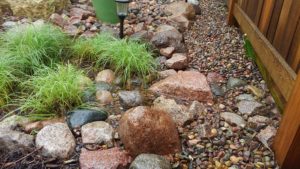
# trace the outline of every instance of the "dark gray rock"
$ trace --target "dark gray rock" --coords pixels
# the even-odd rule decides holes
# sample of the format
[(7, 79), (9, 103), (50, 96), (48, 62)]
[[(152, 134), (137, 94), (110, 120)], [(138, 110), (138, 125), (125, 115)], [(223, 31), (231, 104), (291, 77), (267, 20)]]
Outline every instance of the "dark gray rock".
[(34, 137), (31, 135), (27, 134), (17, 131), (10, 130), (2, 128), (0, 128), (0, 147), (1, 151), (5, 151), (8, 152), (12, 151), (16, 149), (25, 149), (31, 147), (33, 147), (34, 143)]
[(118, 93), (120, 100), (121, 105), (125, 108), (130, 108), (138, 106), (142, 104), (143, 102), (143, 98), (140, 92), (138, 91), (122, 91), (118, 92)]
[(88, 123), (96, 121), (104, 121), (108, 118), (108, 114), (106, 111), (102, 110), (84, 109), (78, 109), (73, 111), (72, 111), (68, 113), (68, 119), (67, 119), (69, 127), (72, 128), (77, 128), (82, 126)]
[(222, 88), (222, 87), (215, 83), (211, 83), (213, 84), (210, 84), (211, 90), (214, 96), (224, 96), (225, 94), (225, 92)]
[(244, 85), (248, 84), (243, 80), (236, 78), (230, 77), (227, 83), (227, 87), (228, 89), (232, 89), (236, 87), (246, 86)]
[(138, 156), (137, 156), (135, 160), (132, 163), (129, 168), (130, 169), (170, 169), (172, 168), (170, 163), (168, 160), (161, 156), (153, 154), (142, 154)]

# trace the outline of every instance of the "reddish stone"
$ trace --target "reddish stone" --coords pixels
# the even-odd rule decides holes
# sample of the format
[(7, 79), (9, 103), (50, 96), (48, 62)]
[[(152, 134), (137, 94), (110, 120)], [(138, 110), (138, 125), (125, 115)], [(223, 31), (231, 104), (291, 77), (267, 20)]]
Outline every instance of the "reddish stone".
[(30, 133), (33, 130), (40, 130), (46, 126), (57, 123), (61, 123), (65, 122), (64, 118), (57, 118), (53, 119), (41, 121), (37, 121), (37, 122), (30, 123), (23, 125), (22, 126), (24, 130), (26, 133)]
[(187, 100), (192, 101), (196, 100), (198, 101), (211, 102), (213, 98), (213, 96), (211, 92), (211, 90), (204, 75), (196, 71), (180, 71), (175, 75), (169, 76), (169, 77), (158, 82), (152, 85), (149, 90), (159, 95), (165, 95), (165, 96), (177, 99)]
[(188, 66), (188, 59), (186, 55), (182, 53), (175, 53), (171, 58), (166, 61), (166, 63), (165, 63), (168, 68), (179, 70), (184, 69)]
[(60, 15), (56, 13), (53, 13), (50, 17), (50, 21), (55, 24), (61, 27), (65, 27), (64, 26), (66, 23), (63, 17)]
[(159, 77), (162, 78), (166, 78), (173, 75), (176, 75), (178, 73), (173, 69), (170, 69), (166, 70), (158, 72)]
[(89, 151), (85, 149), (82, 149), (79, 160), (81, 169), (124, 169), (128, 168), (129, 164), (131, 163), (132, 159), (128, 154), (126, 151), (121, 151), (118, 147), (106, 150), (93, 151)]
[(159, 110), (153, 109), (149, 107), (139, 106), (131, 109), (126, 112), (121, 119), (119, 124), (119, 133), (121, 140), (124, 144), (126, 149), (128, 150), (131, 155), (136, 156), (143, 153), (149, 153), (154, 154), (165, 155), (178, 152), (181, 150), (181, 145), (175, 123), (169, 115), (165, 112)]
[(215, 72), (212, 72), (208, 73), (207, 77), (207, 81), (210, 83), (220, 83), (225, 81), (223, 77), (219, 74)]
[(80, 8), (74, 7), (76, 8), (71, 8), (70, 11), (70, 15), (72, 16), (76, 16), (82, 18), (88, 18), (88, 16), (92, 16), (93, 14), (93, 13), (87, 10), (85, 10)]

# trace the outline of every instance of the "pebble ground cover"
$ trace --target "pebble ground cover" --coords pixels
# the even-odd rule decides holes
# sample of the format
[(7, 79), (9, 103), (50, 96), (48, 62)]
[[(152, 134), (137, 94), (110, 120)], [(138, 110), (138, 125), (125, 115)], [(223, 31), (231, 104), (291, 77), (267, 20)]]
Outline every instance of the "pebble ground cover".
[(281, 116), (267, 87), (253, 60), (248, 57), (243, 36), (239, 29), (226, 24), (227, 9), (224, 1), (216, 0), (201, 0), (198, 6), (179, 1), (144, 0), (130, 2), (130, 14), (125, 21), (125, 33), (128, 38), (121, 40), (116, 37), (118, 25), (111, 25), (99, 22), (95, 17), (95, 13), (89, 1), (80, 0), (68, 5), (62, 13), (55, 13), (43, 20), (32, 20), (21, 17), (14, 16), (9, 12), (2, 16), (0, 40), (0, 164), (2, 168), (121, 168), (141, 169), (154, 168), (160, 169), (181, 168), (186, 169), (227, 168), (232, 169), (247, 168), (278, 168), (270, 145), (278, 127)]

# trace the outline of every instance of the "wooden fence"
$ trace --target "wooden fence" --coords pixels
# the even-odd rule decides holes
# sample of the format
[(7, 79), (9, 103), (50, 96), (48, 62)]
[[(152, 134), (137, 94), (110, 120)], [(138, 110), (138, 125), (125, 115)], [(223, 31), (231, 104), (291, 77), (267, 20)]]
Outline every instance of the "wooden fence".
[(300, 0), (228, 0), (229, 11), (228, 16), (228, 24), (239, 26), (242, 31), (246, 33), (257, 55), (256, 62), (276, 101), (284, 111), (283, 118), (275, 139), (273, 147), (278, 162), (283, 169), (296, 169), (300, 168)]

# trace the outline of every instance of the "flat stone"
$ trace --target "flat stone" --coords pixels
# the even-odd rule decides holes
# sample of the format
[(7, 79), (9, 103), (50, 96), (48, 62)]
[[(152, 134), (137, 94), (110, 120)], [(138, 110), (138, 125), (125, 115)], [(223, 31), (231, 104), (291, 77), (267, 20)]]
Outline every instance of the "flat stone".
[(237, 95), (236, 100), (240, 101), (245, 100), (251, 101), (255, 101), (254, 97), (252, 95), (248, 94), (242, 94), (238, 96)]
[(57, 123), (55, 124), (49, 125), (45, 127), (40, 131), (38, 133), (36, 137), (36, 147), (42, 149), (42, 153), (44, 156), (57, 158), (66, 159), (68, 158), (74, 153), (76, 144), (75, 139), (71, 132), (66, 124), (62, 123)]
[(248, 123), (251, 128), (261, 128), (261, 127), (266, 125), (272, 120), (269, 118), (264, 116), (256, 115), (257, 116), (249, 117), (248, 119)]
[(34, 145), (34, 137), (31, 135), (27, 134), (17, 131), (10, 130), (2, 128), (0, 128), (0, 147), (1, 151), (2, 151), (10, 152), (17, 149), (21, 149), (32, 148)]
[(237, 105), (238, 108), (240, 113), (245, 114), (252, 114), (256, 108), (258, 108), (262, 106), (262, 104), (255, 101), (241, 100), (243, 101), (240, 101)]
[(95, 79), (95, 80), (97, 83), (100, 82), (105, 82), (109, 84), (112, 84), (115, 78), (115, 75), (113, 71), (109, 69), (105, 69), (107, 70), (104, 70), (98, 73)]
[(116, 147), (111, 149), (105, 150), (89, 151), (85, 149), (82, 149), (79, 160), (81, 169), (127, 169), (132, 160), (132, 159), (128, 154), (126, 151), (123, 151)]
[(118, 93), (120, 100), (121, 105), (125, 108), (130, 108), (138, 106), (142, 104), (143, 102), (143, 97), (140, 92), (136, 90), (137, 91), (122, 91), (118, 92)]
[(204, 115), (205, 107), (203, 104), (197, 101), (193, 101), (191, 105), (190, 106), (188, 111), (193, 114), (196, 115)]
[(111, 104), (113, 102), (113, 98), (111, 93), (109, 91), (103, 90), (99, 90), (101, 91), (97, 91), (96, 94), (96, 100), (100, 102), (99, 103), (104, 105)]
[(268, 148), (269, 148), (269, 144), (270, 146), (272, 142), (277, 130), (272, 126), (267, 126), (267, 127), (259, 132), (256, 136), (261, 143)]
[(40, 121), (38, 121), (31, 123), (22, 124), (22, 127), (26, 133), (29, 133), (34, 130), (40, 130), (46, 126), (57, 123), (61, 123), (65, 122), (65, 119), (63, 118), (55, 118), (53, 119), (46, 120)]
[(236, 78), (230, 77), (227, 83), (227, 87), (228, 89), (232, 89), (236, 87), (246, 86), (244, 85), (248, 84), (243, 80)]
[(188, 20), (185, 16), (181, 15), (173, 15), (169, 17), (168, 18), (168, 19), (176, 23), (179, 28), (180, 31), (183, 32), (189, 28), (190, 27), (190, 23), (189, 18)]
[(136, 156), (142, 153), (146, 153), (164, 155), (175, 153), (181, 151), (181, 145), (178, 134), (176, 126), (171, 117), (167, 113), (162, 111), (149, 108), (150, 107), (138, 106), (140, 107), (133, 108), (124, 113), (119, 123), (118, 131), (122, 142), (131, 155)]
[(81, 127), (82, 142), (85, 143), (95, 143), (99, 144), (104, 143), (111, 142), (113, 138), (113, 133), (114, 131), (111, 125), (107, 123), (102, 121), (95, 121), (97, 122), (88, 123)]
[(157, 155), (153, 154), (139, 154), (141, 155), (137, 156), (130, 166), (129, 169), (170, 169), (172, 168), (170, 163), (167, 159), (162, 156)]
[(187, 107), (183, 105), (177, 104), (175, 100), (171, 99), (167, 99), (163, 96), (159, 96), (153, 103), (153, 108), (164, 111), (165, 112), (169, 114), (173, 119), (177, 125), (182, 125), (186, 123), (188, 121), (193, 119), (194, 115), (194, 114), (189, 112)]
[(18, 23), (13, 21), (7, 21), (3, 23), (2, 26), (3, 28), (7, 30), (15, 27), (19, 24)]
[(96, 121), (104, 121), (108, 118), (108, 114), (106, 111), (102, 110), (84, 109), (77, 109), (68, 113), (68, 119), (67, 117), (68, 124), (70, 127), (71, 128), (78, 128), (88, 123), (90, 123)]
[(166, 61), (166, 63), (165, 63), (168, 68), (173, 69), (180, 70), (185, 69), (188, 65), (188, 59), (186, 55), (182, 53), (177, 53), (173, 54), (171, 58)]
[(11, 130), (15, 129), (19, 124), (21, 126), (31, 122), (31, 120), (29, 118), (21, 116), (15, 115), (11, 115), (13, 116), (10, 116), (4, 119), (4, 120), (0, 122), (0, 129), (4, 129)]
[(63, 28), (65, 33), (66, 33), (71, 36), (77, 36), (78, 35), (80, 31), (79, 31), (78, 27), (77, 27), (73, 25), (65, 25), (67, 26), (63, 26), (65, 27)]
[(175, 48), (173, 47), (168, 47), (166, 48), (161, 48), (160, 50), (160, 54), (168, 58), (170, 58), (175, 50)]
[(220, 113), (220, 116), (227, 122), (231, 124), (233, 123), (234, 124), (238, 126), (245, 127), (246, 123), (246, 121), (240, 116), (234, 113), (226, 112), (222, 112), (224, 113)]
[(171, 98), (186, 100), (192, 101), (196, 100), (202, 102), (200, 101), (208, 102), (212, 101), (213, 96), (212, 95), (210, 88), (204, 75), (196, 71), (180, 71), (175, 75), (173, 75), (166, 78), (152, 85), (149, 90), (156, 94), (160, 95), (164, 95)]
[(178, 73), (173, 69), (169, 69), (162, 71), (158, 72), (159, 77), (163, 79), (173, 75), (176, 75)]

